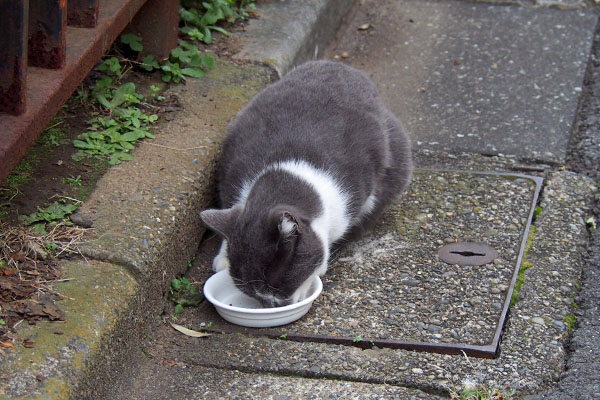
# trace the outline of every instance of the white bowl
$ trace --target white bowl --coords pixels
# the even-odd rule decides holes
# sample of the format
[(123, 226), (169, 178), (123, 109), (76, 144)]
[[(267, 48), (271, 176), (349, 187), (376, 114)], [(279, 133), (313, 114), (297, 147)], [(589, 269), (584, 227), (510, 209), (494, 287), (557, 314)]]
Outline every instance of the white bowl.
[(313, 301), (318, 297), (322, 290), (322, 283), (319, 277), (314, 274), (309, 297), (299, 302), (287, 306), (271, 308), (263, 308), (259, 301), (248, 296), (236, 288), (228, 270), (217, 272), (206, 281), (203, 289), (206, 299), (214, 305), (217, 311), (225, 320), (238, 325), (257, 328), (272, 327), (287, 324), (297, 320), (306, 314), (312, 305)]

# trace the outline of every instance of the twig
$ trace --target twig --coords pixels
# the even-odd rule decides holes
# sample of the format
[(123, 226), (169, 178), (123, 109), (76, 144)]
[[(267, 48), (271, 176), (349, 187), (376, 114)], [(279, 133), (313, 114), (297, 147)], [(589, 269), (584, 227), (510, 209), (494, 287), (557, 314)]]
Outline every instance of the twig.
[(207, 148), (207, 146), (202, 146), (186, 148), (182, 149), (158, 144), (155, 143), (145, 142), (146, 144), (164, 148), (177, 151), (187, 151), (201, 149)]
[(463, 350), (460, 351), (463, 353), (463, 354), (467, 362), (472, 369), (473, 367), (473, 366), (468, 357), (465, 351)]

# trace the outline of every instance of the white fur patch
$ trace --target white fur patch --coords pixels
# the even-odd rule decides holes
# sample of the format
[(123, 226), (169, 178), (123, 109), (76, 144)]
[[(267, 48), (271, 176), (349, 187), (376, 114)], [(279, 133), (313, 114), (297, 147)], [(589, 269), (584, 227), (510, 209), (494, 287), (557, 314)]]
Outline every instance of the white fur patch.
[(363, 204), (357, 216), (355, 216), (352, 222), (352, 225), (358, 225), (364, 217), (371, 213), (375, 207), (377, 199), (375, 193), (371, 193), (364, 203)]
[(214, 272), (219, 272), (226, 269), (230, 269), (230, 262), (228, 257), (227, 246), (227, 240), (223, 239), (220, 250), (213, 260), (212, 267)]

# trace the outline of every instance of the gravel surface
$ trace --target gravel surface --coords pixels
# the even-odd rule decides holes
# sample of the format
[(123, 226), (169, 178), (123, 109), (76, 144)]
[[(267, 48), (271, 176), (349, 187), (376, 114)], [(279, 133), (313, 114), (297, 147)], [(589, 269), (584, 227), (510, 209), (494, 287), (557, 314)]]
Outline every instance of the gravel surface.
[[(416, 173), (409, 191), (396, 206), (390, 209), (374, 232), (358, 242), (344, 248), (338, 253), (325, 278), (323, 295), (318, 299), (306, 318), (289, 328), (287, 332), (352, 337), (359, 334), (366, 339), (392, 339), (425, 342), (463, 343), (479, 345), (489, 345), (495, 333), (515, 268), (535, 189), (535, 183), (528, 179), (490, 175), (477, 175), (468, 173), (432, 172), (423, 171)], [(489, 244), (499, 252), (499, 257), (492, 263), (480, 266), (449, 265), (438, 259), (437, 250), (445, 244), (459, 241), (471, 241)]]

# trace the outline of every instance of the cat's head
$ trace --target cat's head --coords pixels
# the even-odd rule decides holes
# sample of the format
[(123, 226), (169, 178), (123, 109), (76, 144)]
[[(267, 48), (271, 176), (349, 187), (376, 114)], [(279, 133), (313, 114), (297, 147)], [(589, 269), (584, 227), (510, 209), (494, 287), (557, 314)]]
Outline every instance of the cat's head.
[(298, 210), (291, 206), (279, 205), (261, 212), (245, 210), (240, 204), (231, 208), (222, 210), (207, 210), (200, 213), (203, 222), (227, 241), (227, 249), (230, 266), (230, 273), (237, 287), (246, 294), (260, 301), (267, 307), (276, 307), (294, 303), (303, 299), (309, 289), (309, 279), (314, 273), (319, 273), (326, 262), (327, 252), (322, 243), (310, 226), (310, 221)]

